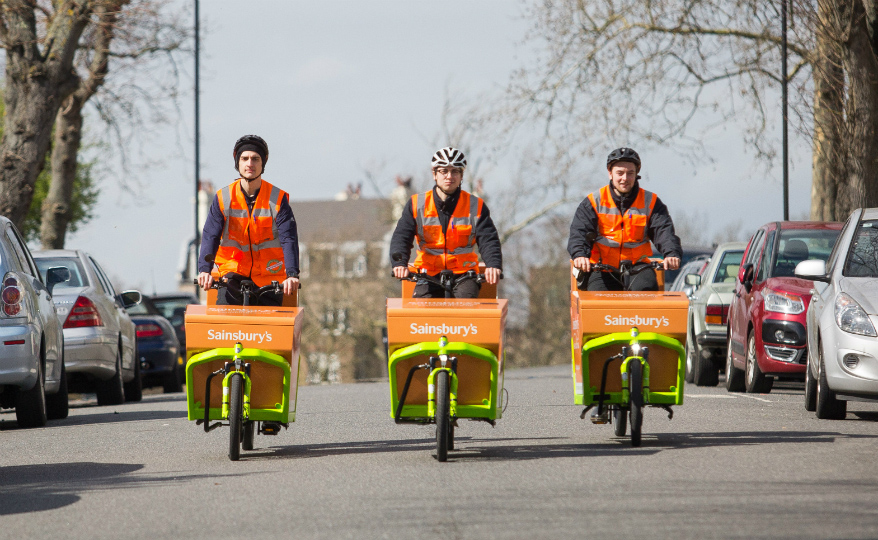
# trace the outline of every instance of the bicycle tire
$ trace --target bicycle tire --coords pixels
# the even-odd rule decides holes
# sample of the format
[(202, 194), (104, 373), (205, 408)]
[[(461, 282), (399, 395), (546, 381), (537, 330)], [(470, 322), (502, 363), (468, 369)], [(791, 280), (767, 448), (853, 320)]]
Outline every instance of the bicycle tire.
[(627, 412), (618, 405), (612, 405), (612, 419), (615, 435), (621, 437), (625, 436), (627, 432)]
[(230, 391), (229, 414), (230, 437), (229, 450), (229, 457), (231, 461), (237, 461), (240, 457), (242, 435), (243, 411), (243, 376), (237, 373), (231, 375), (229, 383)]
[(242, 450), (253, 450), (254, 446), (255, 426), (255, 421), (248, 421), (244, 423), (243, 427)]
[(639, 447), (641, 443), (642, 415), (643, 409), (643, 396), (642, 365), (639, 360), (631, 360), (628, 365), (629, 385), (630, 424), (631, 444), (634, 447)]
[(436, 391), (435, 395), (436, 403), (436, 419), (437, 461), (442, 462), (447, 461), (447, 453), (449, 448), (448, 437), (449, 439), (450, 409), (449, 372), (445, 370), (440, 370), (436, 375)]

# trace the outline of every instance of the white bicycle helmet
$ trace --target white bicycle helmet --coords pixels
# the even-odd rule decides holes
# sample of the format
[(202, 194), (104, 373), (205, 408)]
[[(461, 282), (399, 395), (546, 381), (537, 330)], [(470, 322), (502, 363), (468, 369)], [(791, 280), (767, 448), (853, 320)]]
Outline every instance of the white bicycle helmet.
[(465, 169), (467, 164), (465, 156), (463, 152), (453, 147), (446, 147), (437, 151), (433, 156), (431, 166), (434, 169), (441, 167), (455, 167)]

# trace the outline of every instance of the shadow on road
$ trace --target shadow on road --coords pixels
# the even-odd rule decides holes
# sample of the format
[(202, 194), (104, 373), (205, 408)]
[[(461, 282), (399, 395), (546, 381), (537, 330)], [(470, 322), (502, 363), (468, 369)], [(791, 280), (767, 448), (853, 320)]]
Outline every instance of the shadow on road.
[[(145, 466), (141, 464), (79, 462), (0, 467), (0, 516), (57, 509), (78, 502), (84, 492), (112, 489), (126, 489), (159, 484), (173, 484), (203, 478), (214, 478), (218, 475), (193, 475), (179, 474), (159, 476), (135, 474)], [(219, 475), (223, 476), (240, 476), (238, 475)]]
[[(95, 414), (69, 416), (67, 419), (49, 421), (46, 427), (61, 427), (81, 425), (90, 425), (112, 423), (171, 419), (185, 419), (187, 416), (185, 411), (171, 411), (161, 410), (157, 411), (125, 410), (123, 405), (122, 410), (114, 410), (109, 407), (97, 409)], [(14, 416), (12, 418), (0, 420), (0, 431), (19, 429)]]

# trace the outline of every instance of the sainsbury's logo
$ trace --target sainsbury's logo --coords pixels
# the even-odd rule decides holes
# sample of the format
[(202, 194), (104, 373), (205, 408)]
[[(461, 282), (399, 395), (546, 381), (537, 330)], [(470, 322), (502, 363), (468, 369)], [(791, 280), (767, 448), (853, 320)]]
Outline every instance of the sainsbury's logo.
[(410, 328), (412, 334), (428, 334), (451, 335), (461, 335), (465, 337), (469, 335), (477, 335), (478, 329), (474, 324), (464, 325), (448, 325), (444, 324), (438, 325), (428, 325), (430, 324), (419, 325), (416, 323), (411, 323)]
[(222, 340), (256, 342), (260, 344), (264, 342), (268, 343), (272, 341), (272, 335), (268, 332), (254, 332), (236, 331), (232, 332), (224, 330), (217, 330), (209, 329), (207, 332), (208, 340)]
[(638, 315), (627, 317), (621, 316), (605, 315), (605, 325), (610, 326), (635, 326), (658, 327), (664, 327), (669, 326), (669, 320), (666, 316), (658, 317), (642, 317)]

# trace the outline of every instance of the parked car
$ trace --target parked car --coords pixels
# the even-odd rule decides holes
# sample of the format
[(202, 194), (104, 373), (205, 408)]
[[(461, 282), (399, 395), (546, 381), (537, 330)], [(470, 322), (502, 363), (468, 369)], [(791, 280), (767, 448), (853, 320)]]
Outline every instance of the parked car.
[(805, 374), (805, 408), (823, 419), (845, 419), (848, 401), (878, 401), (878, 289), (878, 208), (855, 210), (846, 222), (835, 247), (827, 260), (810, 260), (799, 263), (795, 272), (800, 278), (814, 280), (812, 298), (807, 310), (807, 336), (808, 350)]
[(0, 337), (2, 341), (0, 348), (0, 408), (15, 408), (18, 426), (24, 428), (44, 426), (48, 419), (65, 419), (68, 414), (68, 396), (62, 328), (55, 314), (55, 307), (52, 301), (52, 289), (70, 275), (62, 268), (48, 267), (43, 277), (16, 227), (6, 218), (0, 217), (0, 273), (2, 280), (0, 287)]
[(126, 291), (117, 296), (113, 286), (100, 266), (89, 254), (79, 250), (48, 250), (33, 253), (36, 264), (44, 278), (49, 268), (58, 267), (68, 268), (70, 280), (56, 286), (53, 297), (58, 317), (63, 326), (66, 368), (70, 390), (74, 392), (95, 392), (99, 405), (114, 405), (129, 401), (138, 401), (142, 398), (140, 370), (140, 362), (135, 361), (135, 326), (124, 309), (142, 301), (139, 291)]
[(180, 344), (181, 350), (185, 353), (185, 323), (184, 318), (187, 305), (200, 304), (198, 298), (190, 293), (180, 292), (178, 293), (170, 293), (156, 294), (149, 297), (153, 305), (173, 326)]
[[(714, 250), (713, 248), (699, 247), (685, 249), (681, 258), (680, 267), (676, 270), (666, 270), (664, 274), (665, 290), (668, 290), (670, 286), (677, 278), (680, 274), (684, 273), (680, 271), (687, 263), (700, 257), (709, 258)], [(660, 253), (654, 252), (653, 257), (660, 259), (664, 257)]]
[(735, 280), (739, 270), (746, 244), (741, 242), (729, 242), (718, 246), (703, 272), (693, 273), (683, 276), (689, 290), (690, 304), (686, 347), (687, 359), (687, 381), (700, 386), (716, 386), (719, 381), (719, 374), (725, 367), (727, 331), (729, 306), (734, 292)]
[[(699, 255), (685, 264), (680, 268), (676, 278), (666, 290), (670, 292), (683, 292), (686, 287), (685, 276), (691, 274), (700, 274), (706, 267), (710, 259), (709, 256), (703, 255)], [(690, 285), (690, 289), (687, 293), (687, 296), (693, 289)]]
[(749, 241), (735, 284), (735, 291), (729, 310), (729, 331), (726, 364), (726, 388), (732, 392), (745, 390), (752, 393), (770, 393), (775, 376), (804, 377), (805, 368), (806, 328), (805, 314), (811, 297), (812, 282), (793, 276), (796, 265), (805, 260), (812, 259), (827, 260), (843, 224), (836, 222), (771, 222), (759, 228)]
[(136, 357), (140, 363), (144, 387), (162, 386), (165, 393), (181, 392), (184, 373), (182, 350), (173, 326), (162, 314), (152, 302), (151, 297), (143, 296), (141, 303), (127, 310), (135, 325), (136, 339)]

